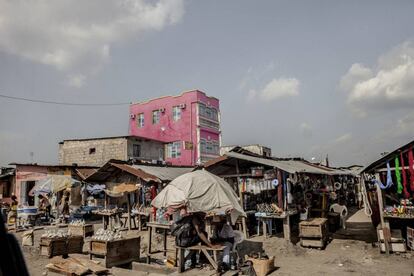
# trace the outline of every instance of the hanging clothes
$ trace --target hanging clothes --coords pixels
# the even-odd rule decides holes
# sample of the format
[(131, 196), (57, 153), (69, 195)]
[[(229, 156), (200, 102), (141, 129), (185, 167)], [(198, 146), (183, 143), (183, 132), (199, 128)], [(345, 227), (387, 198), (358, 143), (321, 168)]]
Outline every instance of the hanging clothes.
[(378, 185), (379, 185), (382, 190), (387, 189), (391, 187), (393, 185), (391, 173), (391, 170), (389, 162), (387, 162), (387, 172), (386, 181), (386, 185), (383, 185), (380, 179), (374, 179), (373, 182)]
[(414, 193), (414, 169), (413, 167), (414, 163), (413, 148), (411, 147), (408, 152), (409, 167), (410, 175), (410, 188), (413, 195)]
[(397, 183), (397, 193), (400, 194), (403, 192), (403, 187), (401, 181), (401, 174), (400, 172), (399, 159), (397, 155), (395, 158), (395, 172)]
[(406, 199), (410, 197), (410, 195), (408, 191), (407, 190), (407, 176), (406, 176), (404, 160), (403, 153), (401, 152), (400, 154), (402, 170), (401, 175), (402, 173), (403, 190), (404, 197), (406, 198)]

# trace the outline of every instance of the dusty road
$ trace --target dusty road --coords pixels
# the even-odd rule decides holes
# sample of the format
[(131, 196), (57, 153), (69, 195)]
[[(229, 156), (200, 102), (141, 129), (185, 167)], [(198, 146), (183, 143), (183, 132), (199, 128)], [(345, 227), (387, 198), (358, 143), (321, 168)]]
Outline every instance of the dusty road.
[[(277, 270), (272, 273), (272, 275), (360, 275), (368, 276), (371, 275), (409, 275), (414, 274), (414, 253), (407, 253), (398, 255), (394, 254), (388, 257), (379, 253), (377, 248), (372, 246), (370, 242), (352, 240), (334, 239), (329, 243), (325, 250), (309, 249), (303, 248), (298, 245), (289, 244), (279, 237), (273, 237), (265, 240), (261, 237), (257, 237), (245, 241), (242, 245), (241, 254), (262, 248), (269, 255), (275, 255)], [(32, 276), (41, 275), (55, 275), (47, 272), (44, 267), (50, 261), (47, 258), (40, 256), (37, 248), (42, 230), (36, 231), (34, 247), (27, 247), (23, 249), (28, 267)], [(196, 275), (211, 275), (213, 271), (205, 270), (197, 270), (195, 269), (185, 274)], [(141, 250), (144, 256), (147, 242), (146, 237), (146, 232), (141, 233), (143, 240)], [(114, 272), (114, 275), (146, 275), (135, 271), (131, 271), (127, 273)], [(172, 244), (173, 240), (169, 238), (169, 243)], [(156, 242), (155, 246), (162, 244)], [(20, 237), (19, 232), (16, 236)]]

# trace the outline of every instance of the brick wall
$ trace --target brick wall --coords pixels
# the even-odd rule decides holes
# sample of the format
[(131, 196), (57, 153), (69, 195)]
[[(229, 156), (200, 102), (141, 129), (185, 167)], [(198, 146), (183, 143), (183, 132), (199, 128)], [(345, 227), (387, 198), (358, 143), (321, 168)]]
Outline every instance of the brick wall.
[[(112, 138), (110, 139), (80, 140), (74, 141), (64, 141), (59, 147), (59, 164), (64, 165), (70, 165), (74, 163), (81, 165), (101, 166), (110, 159), (127, 160), (127, 138)], [(91, 152), (92, 148), (96, 151)]]
[[(123, 160), (126, 161), (131, 157), (135, 158), (139, 157), (143, 159), (154, 160), (163, 159), (163, 151), (164, 147), (163, 143), (146, 139), (142, 139), (138, 137), (119, 137), (117, 138), (106, 138), (87, 140), (71, 140), (62, 142), (59, 146), (59, 164), (64, 165), (71, 165), (74, 163), (80, 165), (101, 166), (111, 159)], [(140, 145), (140, 150), (141, 156), (134, 156), (133, 151), (133, 147), (134, 143)], [(95, 149), (94, 153), (90, 153), (91, 149)]]

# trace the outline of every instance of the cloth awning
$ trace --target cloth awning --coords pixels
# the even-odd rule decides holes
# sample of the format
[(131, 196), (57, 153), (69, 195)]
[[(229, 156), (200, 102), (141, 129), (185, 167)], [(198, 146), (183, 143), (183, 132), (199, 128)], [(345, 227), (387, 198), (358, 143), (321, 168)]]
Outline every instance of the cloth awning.
[(29, 195), (35, 195), (42, 194), (55, 193), (72, 187), (77, 184), (80, 184), (80, 181), (74, 179), (70, 176), (62, 175), (51, 175), (44, 179), (37, 181), (36, 185), (35, 185), (29, 193)]
[(137, 191), (140, 186), (139, 184), (129, 184), (123, 183), (121, 184), (116, 186), (111, 190), (105, 190), (105, 192), (108, 196), (115, 197), (120, 197), (127, 193), (129, 193)]
[(204, 170), (199, 170), (193, 172), (187, 173), (176, 178), (157, 195), (152, 202), (152, 205), (157, 208), (173, 208), (177, 206), (186, 206), (188, 212), (205, 212), (230, 213), (232, 222), (234, 224), (239, 216), (246, 216), (240, 204), (236, 194), (229, 184), (223, 179)]

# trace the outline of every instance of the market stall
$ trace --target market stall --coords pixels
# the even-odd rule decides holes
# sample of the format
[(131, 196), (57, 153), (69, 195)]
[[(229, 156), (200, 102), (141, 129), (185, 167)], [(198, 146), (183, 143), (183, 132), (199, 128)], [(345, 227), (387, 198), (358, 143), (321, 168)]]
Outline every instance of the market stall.
[(381, 251), (387, 254), (391, 252), (405, 252), (406, 246), (410, 246), (409, 241), (411, 232), (414, 227), (414, 208), (413, 204), (414, 192), (414, 141), (409, 143), (383, 156), (363, 169), (362, 174), (365, 201), (366, 208), (371, 216), (372, 222), (377, 229), (380, 247)]
[[(202, 218), (203, 220), (208, 216), (214, 216), (227, 215), (230, 223), (234, 225), (240, 216), (245, 216), (244, 212), (235, 193), (228, 184), (223, 179), (212, 174), (204, 170), (200, 170), (182, 175), (174, 180), (158, 194), (156, 198), (152, 201), (152, 205), (159, 210), (166, 210), (165, 214), (160, 214), (158, 223), (163, 223), (167, 226), (173, 222), (168, 220), (172, 214), (179, 216), (183, 210), (187, 214), (196, 214), (197, 221)], [(217, 259), (217, 254), (221, 254), (226, 246), (213, 246), (208, 244), (206, 245), (193, 244), (190, 246), (184, 246), (180, 244), (176, 244), (176, 251), (179, 255), (178, 260), (179, 272), (183, 271), (185, 259), (184, 260), (183, 249), (202, 251), (214, 269), (218, 270)], [(149, 236), (149, 247), (152, 242), (150, 234)], [(211, 237), (206, 237), (206, 242), (211, 241)], [(179, 242), (178, 236), (176, 236), (176, 243)], [(210, 256), (211, 251), (214, 257)], [(205, 223), (202, 221), (200, 225)], [(187, 218), (184, 215), (183, 219)], [(231, 226), (228, 226), (231, 230)]]
[(244, 210), (248, 216), (248, 229), (246, 234), (271, 234), (276, 232), (279, 225), (278, 220), (282, 220), (282, 227), (285, 239), (290, 240), (292, 228), (297, 228), (299, 219), (304, 220), (311, 217), (328, 217), (333, 211), (331, 207), (336, 203), (342, 206), (351, 206), (356, 204), (356, 186), (359, 180), (356, 174), (346, 169), (336, 169), (311, 163), (299, 158), (287, 159), (265, 157), (243, 150), (236, 149), (220, 157), (204, 164), (207, 170), (226, 179), (229, 184), (238, 194)]

